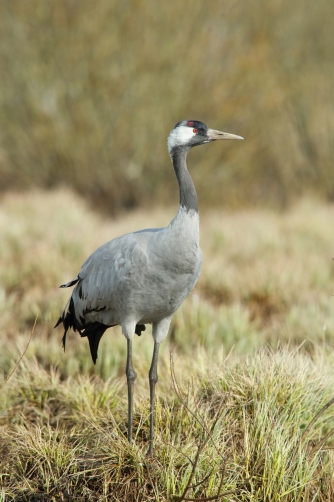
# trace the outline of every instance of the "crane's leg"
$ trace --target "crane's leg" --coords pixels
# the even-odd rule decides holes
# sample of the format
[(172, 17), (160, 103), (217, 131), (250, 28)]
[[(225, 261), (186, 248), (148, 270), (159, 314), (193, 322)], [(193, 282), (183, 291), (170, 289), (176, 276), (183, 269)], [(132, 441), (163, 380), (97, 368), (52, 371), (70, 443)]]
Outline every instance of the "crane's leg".
[(132, 364), (132, 339), (127, 338), (127, 357), (126, 372), (128, 391), (128, 440), (131, 445), (132, 443), (132, 433), (133, 411), (133, 392), (134, 382), (137, 376)]
[(154, 415), (155, 393), (155, 386), (158, 380), (158, 376), (157, 369), (159, 350), (160, 344), (155, 341), (154, 344), (154, 348), (152, 361), (149, 373), (150, 397), (150, 427), (149, 444), (148, 455), (152, 454), (154, 446)]

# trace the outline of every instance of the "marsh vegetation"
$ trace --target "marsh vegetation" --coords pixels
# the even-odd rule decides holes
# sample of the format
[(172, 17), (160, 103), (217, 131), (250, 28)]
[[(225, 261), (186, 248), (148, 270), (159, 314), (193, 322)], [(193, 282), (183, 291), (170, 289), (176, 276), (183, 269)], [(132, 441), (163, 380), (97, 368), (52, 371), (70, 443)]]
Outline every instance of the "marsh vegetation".
[(26, 345), (37, 314), (38, 320), (28, 350), (16, 371), (1, 391), (1, 480), (4, 500), (173, 500), (173, 496), (181, 496), (189, 483), (185, 498), (216, 497), (220, 485), (227, 501), (329, 500), (333, 496), (332, 479), (333, 464), (331, 431), (334, 426), (331, 408), (323, 411), (309, 427), (310, 422), (333, 396), (334, 328), (333, 306), (334, 274), (333, 262), (334, 234), (329, 231), (334, 217), (334, 206), (305, 199), (283, 214), (261, 210), (243, 211), (207, 211), (201, 217), (201, 239), (204, 256), (203, 271), (197, 287), (175, 315), (169, 337), (163, 345), (159, 373), (155, 457), (147, 458), (149, 394), (147, 378), (153, 344), (149, 328), (134, 344), (134, 365), (138, 375), (135, 391), (135, 444), (131, 448), (126, 441), (126, 382), (125, 375), (126, 343), (118, 328), (109, 329), (102, 339), (97, 366), (92, 365), (87, 341), (72, 332), (64, 354), (61, 345), (62, 331), (52, 329), (68, 295), (59, 285), (75, 275), (88, 254), (110, 237), (145, 226), (161, 226), (168, 223), (175, 210), (139, 211), (111, 220), (91, 211), (85, 202), (68, 191), (5, 195), (0, 212), (1, 342), (0, 365), (4, 382)]

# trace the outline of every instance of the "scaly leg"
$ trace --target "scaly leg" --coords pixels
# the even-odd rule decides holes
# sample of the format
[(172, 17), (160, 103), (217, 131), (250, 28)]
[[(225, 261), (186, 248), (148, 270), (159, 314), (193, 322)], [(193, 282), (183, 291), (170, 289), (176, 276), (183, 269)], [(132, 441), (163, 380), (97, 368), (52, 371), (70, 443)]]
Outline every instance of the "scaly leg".
[(158, 380), (157, 368), (160, 343), (154, 342), (154, 348), (152, 361), (149, 373), (150, 395), (150, 427), (149, 446), (148, 455), (152, 454), (154, 445), (153, 443), (154, 439), (154, 415), (155, 393), (155, 386)]
[(132, 361), (132, 340), (127, 338), (127, 358), (126, 371), (128, 391), (128, 440), (131, 445), (132, 443), (132, 433), (133, 411), (133, 392), (134, 382), (136, 378), (136, 373), (133, 368)]

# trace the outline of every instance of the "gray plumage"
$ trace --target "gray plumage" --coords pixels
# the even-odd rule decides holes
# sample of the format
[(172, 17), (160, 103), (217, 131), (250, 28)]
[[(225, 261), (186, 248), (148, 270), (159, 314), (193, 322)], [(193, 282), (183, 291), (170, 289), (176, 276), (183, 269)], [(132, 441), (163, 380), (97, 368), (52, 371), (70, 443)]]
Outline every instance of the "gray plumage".
[(173, 314), (193, 288), (198, 278), (201, 264), (201, 252), (199, 246), (198, 214), (193, 212), (186, 213), (182, 208), (169, 226), (161, 229), (140, 231), (113, 239), (96, 250), (84, 264), (79, 275), (79, 281), (72, 296), (78, 318), (84, 318), (86, 322), (98, 322), (108, 325), (123, 325), (124, 320), (138, 324), (156, 323)]
[(63, 343), (65, 347), (67, 329), (71, 328), (88, 337), (93, 361), (96, 362), (99, 342), (103, 334), (108, 327), (120, 325), (127, 340), (128, 352), (126, 371), (128, 386), (129, 407), (128, 412), (128, 440), (132, 442), (133, 383), (136, 377), (132, 364), (132, 338), (135, 332), (139, 335), (145, 330), (145, 324), (152, 324), (154, 350), (150, 374), (150, 398), (151, 403), (150, 424), (150, 439), (149, 454), (153, 451), (154, 399), (155, 385), (158, 379), (157, 372), (158, 353), (160, 344), (167, 335), (172, 315), (179, 307), (194, 287), (200, 274), (202, 256), (199, 244), (199, 217), (196, 191), (186, 165), (186, 157), (189, 150), (194, 146), (220, 139), (242, 139), (241, 137), (208, 129), (206, 125), (198, 121), (184, 121), (177, 124), (171, 132), (168, 139), (168, 148), (179, 185), (180, 197), (179, 209), (175, 217), (167, 227), (158, 229), (148, 229), (120, 236), (102, 245), (87, 259), (76, 278), (61, 287), (75, 286), (71, 297), (56, 325), (63, 323), (64, 331)]

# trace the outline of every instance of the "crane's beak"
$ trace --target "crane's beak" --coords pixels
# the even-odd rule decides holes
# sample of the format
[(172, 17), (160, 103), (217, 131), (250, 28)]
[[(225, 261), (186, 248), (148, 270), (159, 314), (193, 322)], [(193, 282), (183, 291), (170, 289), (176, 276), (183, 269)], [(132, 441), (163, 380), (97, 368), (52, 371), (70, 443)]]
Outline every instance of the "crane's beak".
[(211, 141), (218, 140), (243, 140), (244, 138), (240, 136), (215, 130), (211, 129), (208, 129), (207, 132), (208, 139)]

